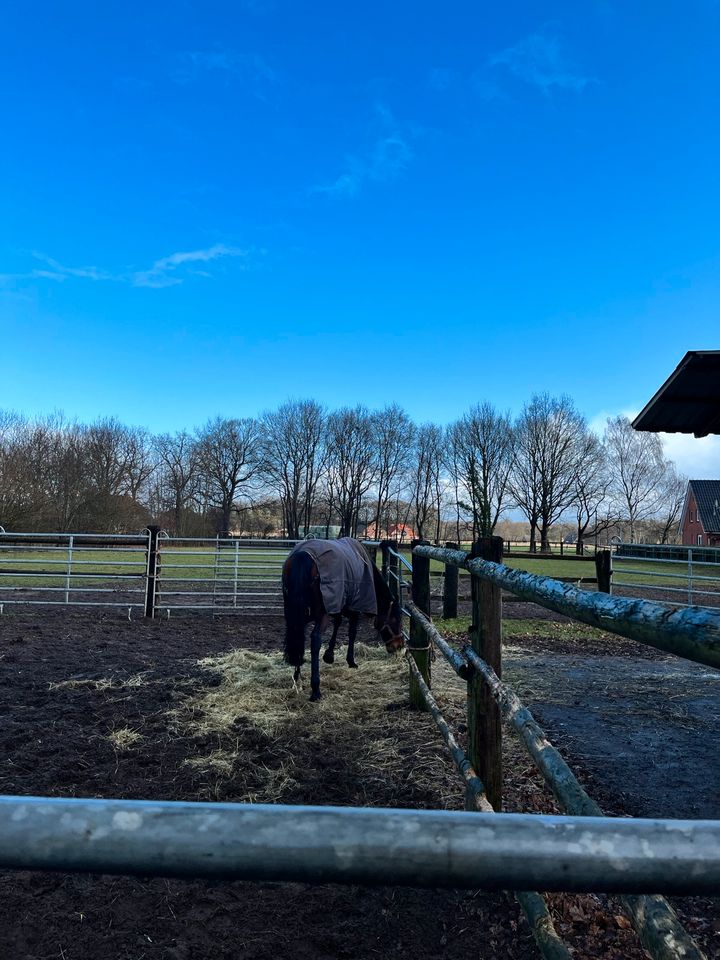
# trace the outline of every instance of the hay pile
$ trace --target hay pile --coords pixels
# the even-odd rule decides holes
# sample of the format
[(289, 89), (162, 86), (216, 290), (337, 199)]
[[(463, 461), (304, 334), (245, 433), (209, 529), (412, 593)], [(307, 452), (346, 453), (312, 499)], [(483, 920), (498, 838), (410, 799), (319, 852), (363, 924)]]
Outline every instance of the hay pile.
[[(247, 802), (330, 803), (384, 806), (462, 806), (462, 795), (443, 745), (429, 716), (409, 710), (407, 666), (401, 656), (390, 658), (382, 647), (356, 644), (357, 671), (347, 668), (342, 650), (333, 665), (321, 664), (321, 701), (309, 703), (309, 664), (303, 665), (301, 685), (294, 685), (291, 669), (278, 653), (265, 654), (243, 649), (199, 662), (208, 675), (208, 684), (174, 713), (174, 725), (184, 736), (191, 735), (200, 747), (185, 763), (215, 782), (215, 795), (222, 780), (224, 796), (231, 781), (233, 799)], [(446, 670), (438, 662), (434, 689), (443, 690)], [(464, 686), (454, 683), (454, 691), (464, 705)]]

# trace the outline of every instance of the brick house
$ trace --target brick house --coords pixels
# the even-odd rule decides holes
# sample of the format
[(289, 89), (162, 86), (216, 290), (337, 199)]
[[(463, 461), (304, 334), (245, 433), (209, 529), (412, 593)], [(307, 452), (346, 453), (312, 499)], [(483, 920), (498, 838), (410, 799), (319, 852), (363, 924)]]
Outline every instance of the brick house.
[(689, 480), (680, 523), (683, 545), (694, 546), (720, 546), (720, 480)]

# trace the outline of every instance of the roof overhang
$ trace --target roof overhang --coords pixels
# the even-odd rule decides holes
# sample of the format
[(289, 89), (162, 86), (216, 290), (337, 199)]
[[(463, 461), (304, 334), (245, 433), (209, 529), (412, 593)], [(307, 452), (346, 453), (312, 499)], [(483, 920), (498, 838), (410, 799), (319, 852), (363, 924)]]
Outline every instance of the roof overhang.
[(709, 434), (720, 434), (720, 350), (714, 351), (688, 351), (676, 369), (632, 422), (634, 428), (641, 431), (691, 433), (698, 437), (703, 437)]

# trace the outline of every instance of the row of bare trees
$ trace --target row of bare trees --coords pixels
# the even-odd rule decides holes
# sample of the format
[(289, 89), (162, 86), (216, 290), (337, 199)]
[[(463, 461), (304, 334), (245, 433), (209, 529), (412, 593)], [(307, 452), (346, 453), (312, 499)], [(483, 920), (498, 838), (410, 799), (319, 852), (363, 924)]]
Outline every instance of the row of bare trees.
[(636, 433), (624, 417), (609, 420), (603, 438), (593, 434), (569, 398), (536, 394), (515, 420), (486, 402), (475, 406), (447, 428), (428, 423), (417, 426), (397, 404), (374, 412), (362, 406), (328, 411), (312, 400), (292, 400), (255, 418), (215, 418), (200, 429), (156, 436), (108, 418), (86, 426), (55, 417), (32, 421), (0, 411), (0, 522), (7, 530), (91, 530), (117, 532), (141, 528), (154, 520), (179, 537), (237, 530), (298, 538), (311, 528), (338, 526), (342, 534), (381, 536), (394, 526), (409, 527), (420, 537), (466, 539), (491, 534), (507, 511), (521, 512), (529, 524), (532, 548), (548, 546), (551, 527), (572, 516), (579, 550), (583, 542), (624, 520), (634, 541), (642, 521), (655, 520), (664, 543), (673, 536), (687, 483), (665, 457), (657, 435)]

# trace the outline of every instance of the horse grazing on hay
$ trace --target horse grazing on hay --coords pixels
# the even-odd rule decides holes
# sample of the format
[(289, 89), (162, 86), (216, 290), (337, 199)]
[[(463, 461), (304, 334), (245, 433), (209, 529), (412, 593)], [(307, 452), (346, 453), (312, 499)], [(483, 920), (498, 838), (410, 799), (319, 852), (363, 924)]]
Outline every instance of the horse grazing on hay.
[(349, 623), (347, 662), (349, 667), (355, 668), (354, 647), (360, 616), (373, 617), (375, 627), (390, 654), (404, 646), (400, 607), (362, 544), (353, 538), (341, 538), (337, 540), (307, 540), (297, 545), (285, 560), (282, 573), (284, 611), (286, 623), (285, 660), (295, 668), (294, 677), (298, 680), (305, 653), (305, 631), (308, 623), (313, 622), (311, 634), (311, 702), (321, 699), (319, 657), (324, 632), (332, 620), (334, 627), (331, 639), (323, 657), (324, 662), (333, 663), (337, 635), (342, 618), (346, 617)]

